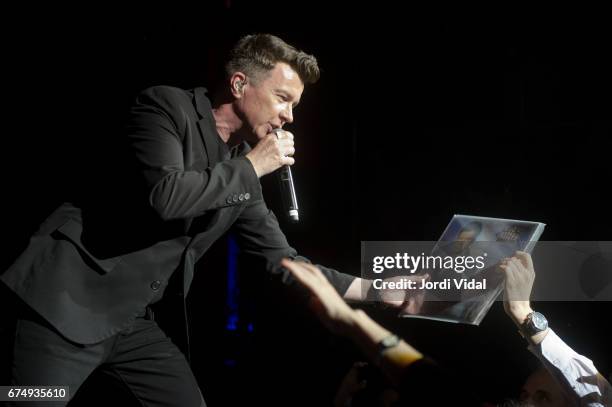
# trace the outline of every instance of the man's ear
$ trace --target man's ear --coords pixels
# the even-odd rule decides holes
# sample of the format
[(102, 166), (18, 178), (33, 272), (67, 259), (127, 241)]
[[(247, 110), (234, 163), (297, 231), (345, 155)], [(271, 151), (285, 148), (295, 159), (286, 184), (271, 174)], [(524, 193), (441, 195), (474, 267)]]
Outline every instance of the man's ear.
[(231, 91), (232, 95), (236, 98), (242, 98), (244, 91), (244, 87), (247, 83), (247, 78), (245, 74), (241, 72), (235, 72), (231, 77), (230, 81)]

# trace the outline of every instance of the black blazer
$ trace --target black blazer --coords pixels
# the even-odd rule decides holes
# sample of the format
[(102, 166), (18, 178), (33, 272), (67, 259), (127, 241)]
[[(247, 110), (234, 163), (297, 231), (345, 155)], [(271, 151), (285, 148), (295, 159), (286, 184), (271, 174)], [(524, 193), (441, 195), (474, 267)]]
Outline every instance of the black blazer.
[[(297, 254), (289, 245), (274, 215), (265, 205), (259, 180), (249, 160), (243, 157), (250, 149), (246, 142), (230, 150), (218, 135), (205, 88), (185, 90), (158, 85), (139, 94), (131, 111), (123, 146), (107, 154), (102, 179), (89, 184), (95, 192), (75, 202), (65, 203), (50, 215), (31, 239), (26, 250), (0, 278), (11, 289), (69, 340), (83, 344), (97, 343), (129, 326), (140, 312), (164, 289), (173, 273), (182, 273), (182, 293), (186, 294), (192, 281), (195, 263), (219, 237), (232, 228), (242, 250), (262, 260), (270, 272), (287, 283), (291, 281), (289, 273), (277, 265), (282, 257), (296, 258)], [(345, 292), (354, 277), (322, 267), (324, 272), (340, 293)]]

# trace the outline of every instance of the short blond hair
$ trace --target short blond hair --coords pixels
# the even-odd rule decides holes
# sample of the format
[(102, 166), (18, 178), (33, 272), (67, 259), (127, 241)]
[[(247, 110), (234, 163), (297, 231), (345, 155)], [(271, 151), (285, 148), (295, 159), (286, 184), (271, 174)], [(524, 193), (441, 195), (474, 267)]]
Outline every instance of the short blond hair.
[(288, 44), (278, 37), (270, 34), (255, 34), (242, 37), (233, 48), (230, 54), (229, 60), (226, 65), (226, 72), (229, 78), (236, 72), (243, 72), (255, 82), (259, 81), (269, 71), (273, 69), (278, 62), (284, 62), (291, 66), (297, 73), (304, 84), (311, 84), (316, 82), (320, 76), (320, 72), (316, 58), (311, 55), (299, 50)]

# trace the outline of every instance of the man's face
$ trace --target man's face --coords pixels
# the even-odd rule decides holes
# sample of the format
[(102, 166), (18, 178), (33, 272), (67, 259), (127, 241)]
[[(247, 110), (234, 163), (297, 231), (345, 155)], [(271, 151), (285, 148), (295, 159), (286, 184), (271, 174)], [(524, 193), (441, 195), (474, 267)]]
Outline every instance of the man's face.
[(521, 391), (520, 400), (525, 406), (542, 407), (568, 407), (572, 405), (565, 396), (561, 387), (550, 374), (546, 370), (541, 368), (529, 376)]
[(462, 230), (458, 235), (456, 239), (451, 246), (451, 253), (458, 255), (462, 253), (469, 248), (469, 246), (473, 243), (476, 238), (476, 232), (472, 230)]
[(280, 62), (258, 82), (248, 81), (241, 98), (236, 100), (237, 107), (244, 120), (244, 134), (248, 141), (256, 142), (264, 137), (276, 128), (281, 128), (284, 124), (293, 122), (293, 110), (300, 100), (304, 85), (298, 75), (288, 64)]

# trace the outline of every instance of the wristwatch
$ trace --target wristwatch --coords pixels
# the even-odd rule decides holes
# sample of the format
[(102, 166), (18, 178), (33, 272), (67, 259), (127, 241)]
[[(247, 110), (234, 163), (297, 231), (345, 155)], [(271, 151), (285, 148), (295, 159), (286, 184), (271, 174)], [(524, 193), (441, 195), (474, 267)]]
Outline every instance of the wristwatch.
[(381, 340), (377, 345), (377, 355), (378, 363), (382, 362), (384, 352), (391, 348), (396, 346), (400, 343), (400, 339), (397, 335), (391, 334)]
[(523, 323), (521, 324), (520, 329), (521, 334), (525, 337), (530, 337), (544, 331), (548, 328), (548, 322), (544, 315), (538, 312), (534, 311), (529, 313)]

